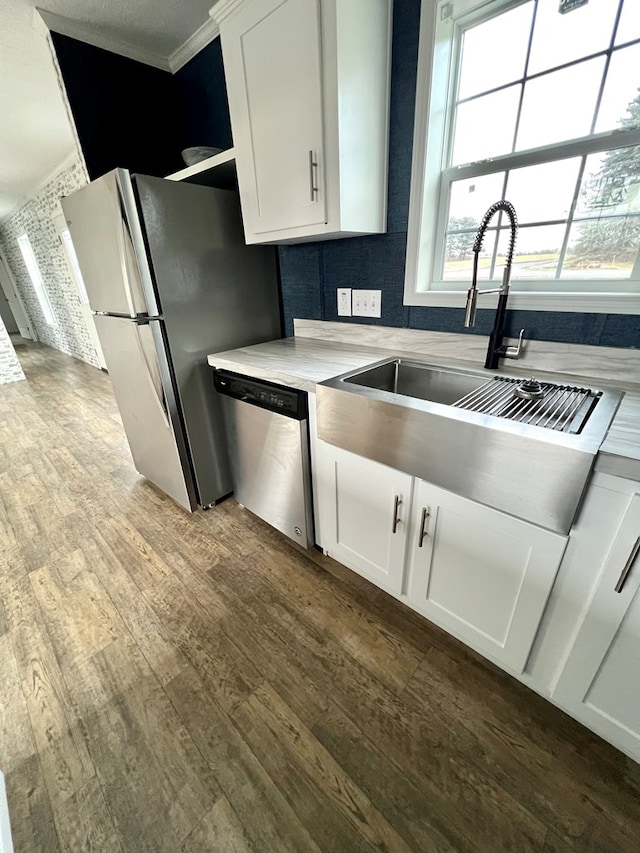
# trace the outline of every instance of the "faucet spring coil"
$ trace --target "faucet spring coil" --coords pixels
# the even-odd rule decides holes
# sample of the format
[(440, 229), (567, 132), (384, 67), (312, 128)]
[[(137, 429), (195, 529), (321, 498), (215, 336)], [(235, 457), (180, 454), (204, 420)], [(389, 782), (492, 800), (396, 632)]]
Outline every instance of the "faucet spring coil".
[(498, 211), (503, 211), (507, 213), (510, 221), (510, 239), (507, 252), (506, 264), (510, 267), (512, 262), (518, 226), (517, 215), (515, 209), (511, 203), (503, 199), (492, 204), (485, 213), (479, 227), (473, 246), (473, 252), (479, 254), (482, 248), (484, 238), (489, 222)]

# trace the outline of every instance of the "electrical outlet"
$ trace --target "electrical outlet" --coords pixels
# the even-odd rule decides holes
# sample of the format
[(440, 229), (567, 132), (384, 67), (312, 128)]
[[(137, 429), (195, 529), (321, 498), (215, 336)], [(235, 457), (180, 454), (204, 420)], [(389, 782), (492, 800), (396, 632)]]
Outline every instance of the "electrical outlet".
[(381, 315), (381, 290), (358, 290), (352, 290), (352, 312), (353, 316), (375, 317), (380, 319)]
[(351, 288), (337, 288), (337, 312), (338, 316), (352, 316), (352, 292)]

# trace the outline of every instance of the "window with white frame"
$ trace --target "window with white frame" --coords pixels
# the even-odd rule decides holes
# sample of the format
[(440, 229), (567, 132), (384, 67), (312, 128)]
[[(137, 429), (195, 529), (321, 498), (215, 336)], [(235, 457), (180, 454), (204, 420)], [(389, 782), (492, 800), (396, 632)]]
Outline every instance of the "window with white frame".
[(80, 300), (83, 305), (89, 305), (89, 299), (88, 295), (77, 257), (76, 251), (72, 241), (69, 228), (65, 224), (59, 232), (59, 236), (75, 281), (77, 286)]
[(39, 303), (47, 325), (57, 325), (52, 306), (41, 275), (34, 252), (27, 234), (22, 234), (17, 240), (21, 252), (30, 278)]
[[(471, 248), (481, 216), (492, 203), (504, 197), (515, 206), (520, 224), (512, 272), (512, 306), (527, 309), (636, 313), (640, 308), (640, 1), (632, 0), (423, 0), (405, 295), (405, 304), (460, 306), (471, 275)], [(500, 280), (508, 241), (508, 222), (495, 216), (484, 239), (479, 278)]]

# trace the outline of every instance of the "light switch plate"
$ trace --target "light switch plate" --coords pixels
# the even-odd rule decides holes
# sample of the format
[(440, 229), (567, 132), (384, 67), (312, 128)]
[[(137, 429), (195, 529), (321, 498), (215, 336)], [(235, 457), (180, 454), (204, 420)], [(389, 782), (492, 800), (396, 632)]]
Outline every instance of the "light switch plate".
[(337, 312), (338, 316), (352, 316), (352, 292), (351, 288), (337, 288)]
[(354, 289), (352, 292), (352, 316), (359, 316), (372, 317), (381, 318), (381, 290), (366, 290)]

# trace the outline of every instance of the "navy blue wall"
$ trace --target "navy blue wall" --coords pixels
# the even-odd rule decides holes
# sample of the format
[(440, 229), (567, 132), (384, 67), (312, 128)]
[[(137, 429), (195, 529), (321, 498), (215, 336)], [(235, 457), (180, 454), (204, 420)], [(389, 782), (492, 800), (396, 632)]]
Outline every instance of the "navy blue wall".
[(180, 125), (173, 76), (169, 73), (56, 33), (51, 33), (53, 43), (90, 178), (94, 179), (116, 167), (123, 167), (141, 173), (162, 176), (184, 167), (180, 154)]
[[(279, 247), (286, 334), (293, 334), (293, 317), (374, 324), (433, 330), (463, 332), (463, 309), (445, 308), (405, 307), (402, 303), (403, 297), (418, 45), (420, 0), (395, 0), (394, 5), (390, 137), (388, 231), (384, 235)], [(507, 333), (515, 337), (520, 328), (526, 328), (526, 338), (596, 345), (640, 347), (640, 316), (619, 315), (509, 311), (507, 319)], [(337, 318), (336, 291), (338, 287), (382, 289), (382, 316), (379, 320), (367, 318)], [(493, 320), (493, 311), (479, 310), (476, 327), (468, 333), (488, 334)]]
[(225, 150), (233, 146), (220, 41), (218, 37), (200, 52), (173, 76), (178, 106), (181, 117), (181, 149), (194, 146), (206, 146), (217, 147)]
[(162, 176), (185, 167), (180, 153), (184, 148), (201, 145), (226, 149), (233, 146), (220, 41), (215, 39), (174, 75), (63, 35), (52, 33), (52, 38), (90, 178), (94, 179), (118, 166), (142, 173)]

